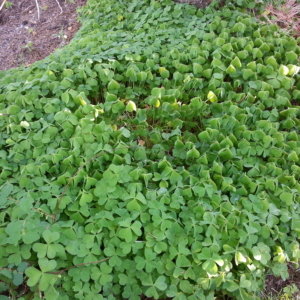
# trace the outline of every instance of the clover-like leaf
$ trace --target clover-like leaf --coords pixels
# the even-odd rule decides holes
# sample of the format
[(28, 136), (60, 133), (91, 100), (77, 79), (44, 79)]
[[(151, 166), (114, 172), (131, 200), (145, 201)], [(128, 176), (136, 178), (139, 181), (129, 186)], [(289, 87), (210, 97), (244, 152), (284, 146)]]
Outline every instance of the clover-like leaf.
[(167, 289), (167, 284), (165, 283), (166, 279), (166, 277), (164, 276), (159, 276), (156, 280), (154, 284), (155, 287), (162, 291), (163, 291)]
[(35, 286), (39, 281), (41, 277), (42, 273), (42, 272), (33, 267), (30, 267), (26, 269), (25, 273), (28, 278), (29, 278), (27, 282), (28, 286)]
[(116, 81), (113, 79), (109, 82), (108, 87), (108, 89), (111, 90), (118, 90), (120, 88), (120, 84)]
[(126, 107), (126, 111), (128, 112), (132, 112), (137, 110), (136, 105), (133, 101), (130, 100), (127, 104)]
[(47, 229), (48, 230), (43, 231), (42, 236), (43, 234), (43, 237), (47, 244), (50, 244), (58, 239), (59, 239), (60, 235), (58, 232), (51, 232), (51, 231)]
[(11, 193), (13, 190), (13, 185), (9, 183), (5, 185), (4, 184), (4, 188), (3, 186), (0, 192), (0, 205), (4, 205), (8, 200), (7, 198)]
[(49, 260), (46, 258), (40, 258), (38, 262), (42, 272), (47, 272), (51, 271), (55, 269), (57, 265), (57, 262), (54, 260)]

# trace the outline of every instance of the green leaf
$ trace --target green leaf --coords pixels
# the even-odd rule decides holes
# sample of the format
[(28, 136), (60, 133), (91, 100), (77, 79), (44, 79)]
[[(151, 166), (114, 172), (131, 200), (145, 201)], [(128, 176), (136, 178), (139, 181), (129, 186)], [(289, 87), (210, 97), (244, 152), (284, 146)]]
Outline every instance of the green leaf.
[(119, 102), (118, 100), (116, 104), (115, 102), (112, 106), (112, 112), (115, 113), (121, 113), (125, 108), (125, 106), (123, 102), (119, 100)]
[(42, 273), (38, 270), (32, 267), (28, 267), (25, 272), (26, 276), (28, 276), (27, 285), (31, 287), (36, 285), (39, 281), (41, 277)]
[(227, 75), (228, 74), (232, 74), (236, 72), (236, 68), (231, 64), (226, 70)]
[(8, 107), (7, 112), (8, 114), (13, 115), (18, 114), (16, 113), (20, 112), (21, 108), (19, 106), (15, 105), (12, 105)]
[(139, 221), (135, 221), (131, 226), (132, 227), (130, 227), (135, 234), (139, 236), (142, 235), (142, 231), (141, 230), (142, 225)]
[(167, 250), (168, 247), (166, 243), (162, 242), (157, 242), (154, 247), (154, 251), (157, 253), (161, 253)]
[(141, 207), (137, 201), (138, 200), (134, 199), (128, 203), (127, 206), (126, 206), (129, 211), (135, 211), (133, 210), (140, 211), (141, 211)]
[(275, 89), (279, 89), (280, 87), (280, 81), (276, 79), (272, 79), (268, 81), (268, 85), (269, 84)]
[(38, 258), (44, 258), (46, 255), (48, 247), (46, 244), (36, 243), (32, 247), (34, 251), (38, 253), (37, 254)]
[[(54, 300), (58, 299), (60, 295), (58, 291), (57, 291), (52, 285), (45, 295), (45, 300)], [(103, 300), (103, 298), (98, 299), (100, 298), (95, 298), (95, 300)], [(100, 296), (102, 297), (102, 295)]]
[(154, 284), (155, 287), (160, 290), (163, 291), (167, 289), (167, 284), (165, 283), (166, 277), (164, 276), (159, 276), (156, 280)]
[(108, 87), (108, 89), (111, 90), (118, 90), (120, 88), (120, 84), (116, 81), (113, 79), (109, 82)]
[(296, 152), (294, 151), (290, 151), (292, 152), (288, 155), (287, 159), (290, 161), (298, 162), (299, 160), (299, 158)]
[(120, 128), (120, 132), (121, 131), (123, 136), (127, 138), (129, 138), (131, 135), (130, 131), (128, 129), (124, 128)]
[(140, 160), (144, 160), (148, 157), (146, 157), (146, 153), (145, 148), (141, 147), (141, 148), (136, 149), (134, 153), (134, 159), (140, 161)]
[(8, 200), (7, 198), (11, 193), (12, 192), (14, 187), (13, 186), (13, 185), (9, 183), (5, 185), (3, 185), (5, 186), (1, 188), (0, 195), (0, 205), (4, 205)]
[(245, 275), (241, 275), (240, 282), (240, 287), (243, 288), (250, 289), (252, 284), (251, 285), (251, 281), (246, 279), (246, 276)]
[(24, 277), (23, 279), (23, 275), (24, 274), (20, 273), (15, 272), (13, 276), (13, 283), (14, 285), (19, 286), (23, 283)]
[(132, 232), (130, 228), (123, 228), (119, 230), (118, 236), (123, 239), (126, 239), (124, 240), (128, 243), (132, 241), (133, 237)]
[(214, 70), (210, 69), (206, 69), (202, 71), (202, 76), (208, 79), (211, 78), (212, 74), (212, 71)]
[[(275, 60), (274, 56), (271, 56), (266, 59), (266, 64), (268, 64), (274, 67), (275, 68), (277, 68), (278, 65), (276, 59)], [(261, 47), (260, 49), (262, 50)]]
[(285, 280), (289, 277), (289, 274), (287, 270), (287, 265), (285, 264), (280, 263), (276, 262), (275, 261), (273, 268), (272, 266), (272, 271), (275, 276), (281, 276), (282, 279)]
[(163, 88), (153, 88), (151, 91), (151, 95), (152, 95), (158, 98), (162, 98), (165, 94), (165, 89)]
[(293, 63), (293, 62), (297, 61), (298, 57), (298, 56), (295, 52), (291, 51), (288, 52), (287, 53), (286, 51), (285, 56), (289, 62)]
[(251, 77), (252, 77), (256, 74), (250, 69), (243, 69), (243, 79), (247, 80), (248, 79)]
[(240, 59), (237, 57), (236, 57), (232, 60), (231, 65), (236, 68), (241, 68), (242, 66)]
[(204, 262), (202, 266), (204, 270), (205, 270), (211, 274), (216, 274), (218, 270), (217, 266), (213, 261), (209, 260), (205, 262)]
[(155, 287), (153, 286), (152, 286), (146, 290), (145, 295), (150, 298), (150, 297), (154, 297), (154, 299), (158, 299), (159, 296), (157, 292)]
[(83, 192), (82, 196), (81, 197), (79, 202), (80, 206), (83, 206), (91, 202), (92, 202), (93, 198), (93, 195), (90, 193)]
[(244, 32), (246, 28), (246, 25), (240, 22), (239, 22), (235, 24), (232, 29), (234, 32)]
[(226, 283), (225, 288), (226, 286), (226, 288), (229, 292), (233, 292), (237, 290), (238, 288), (239, 290), (239, 285), (232, 280), (227, 280)]
[(190, 150), (187, 152), (187, 153), (186, 157), (189, 158), (195, 159), (200, 157), (200, 155), (199, 151), (194, 148)]
[(49, 285), (53, 285), (56, 279), (56, 276), (52, 274), (43, 273), (40, 280), (39, 289), (42, 291), (46, 291), (48, 289)]
[(17, 272), (24, 272), (28, 267), (28, 263), (26, 262), (21, 262), (18, 266), (17, 270), (19, 271)]
[(293, 194), (288, 192), (284, 192), (280, 194), (280, 199), (286, 203), (286, 205), (292, 205), (293, 203)]
[(57, 264), (55, 260), (49, 260), (46, 258), (40, 258), (38, 262), (42, 272), (44, 273), (47, 272), (54, 270), (56, 268)]
[(223, 161), (229, 160), (233, 158), (233, 156), (232, 152), (228, 149), (227, 148), (225, 149), (220, 150), (218, 154), (219, 154), (220, 159)]
[(208, 278), (198, 278), (197, 281), (202, 287), (204, 290), (208, 290), (210, 287), (210, 279)]
[(179, 267), (188, 267), (192, 264), (191, 263), (184, 255), (178, 255), (178, 257), (176, 261), (176, 265)]
[(116, 102), (118, 98), (117, 97), (117, 96), (113, 94), (107, 93), (106, 98), (105, 97), (106, 102)]
[(174, 71), (173, 77), (175, 81), (181, 81), (179, 82), (183, 81), (183, 75), (177, 71), (175, 73)]
[(229, 52), (231, 52), (233, 50), (232, 45), (231, 43), (226, 43), (228, 44), (225, 44), (221, 47), (224, 51)]
[(42, 235), (47, 244), (50, 244), (55, 241), (59, 239), (60, 235), (58, 232), (51, 232), (50, 230), (46, 230), (44, 231), (43, 231)]

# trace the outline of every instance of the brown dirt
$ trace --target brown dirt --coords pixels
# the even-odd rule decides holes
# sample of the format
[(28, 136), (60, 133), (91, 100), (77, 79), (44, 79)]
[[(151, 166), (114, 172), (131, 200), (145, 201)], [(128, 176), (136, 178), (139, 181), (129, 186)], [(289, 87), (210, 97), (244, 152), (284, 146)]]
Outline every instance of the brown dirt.
[[(13, 4), (9, 9), (4, 6), (0, 12), (0, 35), (1, 39), (0, 46), (0, 70), (4, 70), (17, 67), (23, 65), (27, 66), (38, 60), (45, 58), (57, 48), (61, 47), (68, 44), (80, 27), (80, 23), (77, 20), (76, 8), (85, 4), (87, 0), (75, 0), (75, 3), (70, 3), (69, 0), (38, 0), (40, 11), (40, 19), (38, 19), (38, 14), (35, 0), (7, 0)], [(3, 1), (5, 0), (0, 0), (0, 8)], [(58, 4), (59, 3), (62, 9), (62, 13)]]
[[(300, 274), (299, 265), (294, 265), (296, 264), (289, 263), (288, 265), (288, 269), (289, 277), (287, 280), (283, 280), (281, 277), (277, 277), (273, 275), (267, 275), (265, 286), (265, 288), (263, 294), (268, 300), (269, 298), (267, 297), (275, 296), (279, 297), (278, 296), (283, 293), (283, 290), (285, 287), (292, 286), (294, 283), (300, 292)], [(300, 293), (298, 292), (294, 294), (295, 299), (300, 299), (296, 297), (300, 297)]]
[(263, 18), (265, 18), (269, 23), (276, 24), (284, 30), (288, 34), (292, 35), (296, 38), (300, 36), (300, 4), (298, 0), (287, 0), (282, 4), (280, 0), (276, 0), (271, 3), (267, 5), (265, 11)]

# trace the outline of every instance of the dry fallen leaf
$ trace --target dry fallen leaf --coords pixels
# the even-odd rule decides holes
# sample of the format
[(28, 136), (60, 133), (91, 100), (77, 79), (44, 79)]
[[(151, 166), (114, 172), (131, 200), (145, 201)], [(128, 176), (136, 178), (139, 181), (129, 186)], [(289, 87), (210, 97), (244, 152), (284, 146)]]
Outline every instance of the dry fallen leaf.
[(140, 140), (138, 142), (140, 146), (144, 146), (145, 142), (146, 141)]

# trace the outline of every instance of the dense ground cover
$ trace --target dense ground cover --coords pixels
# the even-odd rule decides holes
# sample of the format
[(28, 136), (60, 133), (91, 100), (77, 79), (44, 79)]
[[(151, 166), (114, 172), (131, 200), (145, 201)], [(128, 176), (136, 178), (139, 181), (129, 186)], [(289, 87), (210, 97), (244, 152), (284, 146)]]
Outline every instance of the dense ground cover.
[(254, 299), (263, 287), (266, 271), (287, 278), (287, 261), (297, 262), (300, 257), (298, 237), (300, 233), (299, 206), (300, 178), (299, 111), (300, 89), (298, 59), (300, 50), (296, 40), (281, 33), (275, 25), (262, 25), (250, 16), (229, 6), (217, 11), (212, 6), (202, 10), (168, 1), (91, 1), (80, 12), (83, 26), (69, 45), (28, 68), (0, 72), (0, 163), (2, 170), (0, 176), (0, 265), (0, 292), (21, 299), (138, 299), (141, 294), (157, 299), (167, 297), (177, 299), (212, 299), (219, 295), (228, 295), (240, 299)]

